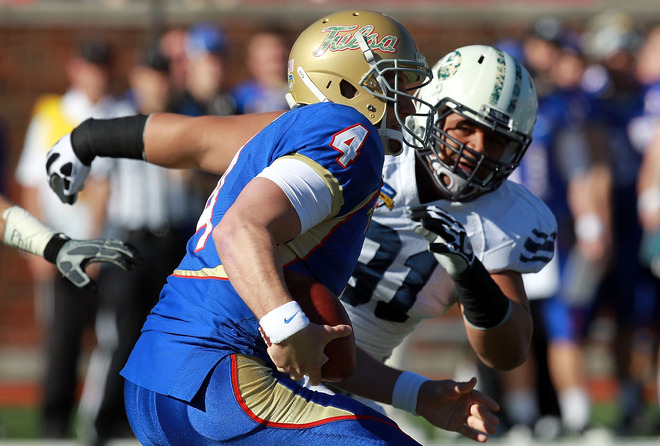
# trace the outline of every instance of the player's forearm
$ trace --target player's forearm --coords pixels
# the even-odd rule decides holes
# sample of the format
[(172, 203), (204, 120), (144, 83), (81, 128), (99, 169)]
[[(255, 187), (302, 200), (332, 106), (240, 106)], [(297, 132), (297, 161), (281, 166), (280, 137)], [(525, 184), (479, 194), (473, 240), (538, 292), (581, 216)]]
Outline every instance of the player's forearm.
[(279, 116), (282, 112), (265, 113), (248, 115), (188, 117), (174, 114), (153, 114), (145, 127), (144, 140), (145, 159), (151, 163), (172, 168), (194, 168), (217, 174), (224, 174), (237, 151), (252, 137)]
[(285, 288), (278, 260), (277, 251), (272, 238), (263, 228), (258, 228), (249, 224), (229, 226), (229, 223), (225, 223), (214, 230), (214, 240), (225, 271), (232, 285), (255, 315), (259, 319), (272, 310), (292, 300)]
[[(479, 318), (471, 320), (467, 317), (465, 306), (461, 306), (464, 316), (465, 325), (469, 340), (473, 348), (483, 362), (489, 366), (497, 369), (506, 370), (513, 368), (523, 362), (527, 355), (531, 341), (533, 325), (529, 305), (521, 275), (512, 271), (504, 271), (482, 276), (480, 281), (491, 284), (485, 288), (476, 281), (472, 281), (477, 298), (478, 308), (487, 309), (486, 303), (494, 299), (506, 299), (508, 312), (504, 319), (497, 324), (482, 326), (473, 322)], [(476, 292), (481, 288), (483, 292)]]
[[(210, 141), (214, 138), (210, 135), (216, 130), (208, 127), (208, 122), (214, 119), (214, 117), (192, 117), (175, 114), (157, 113), (151, 115), (144, 132), (144, 152), (146, 161), (168, 168), (188, 168), (201, 169), (205, 162), (205, 153), (211, 152)], [(222, 174), (225, 169), (218, 169), (215, 173)], [(208, 170), (212, 172), (212, 169), (207, 166)]]
[(361, 349), (357, 348), (355, 370), (351, 376), (339, 384), (341, 388), (353, 394), (378, 402), (390, 405), (416, 415), (418, 409), (421, 386), (430, 379), (421, 375), (408, 371), (397, 370), (378, 361)]
[(361, 349), (357, 347), (356, 356), (356, 365), (353, 373), (350, 377), (338, 384), (343, 389), (350, 393), (379, 402), (387, 404), (391, 404), (392, 400), (392, 392), (397, 379), (402, 372), (377, 361)]
[(252, 137), (279, 116), (282, 111), (251, 115), (191, 117), (177, 114), (157, 113), (147, 116), (139, 115), (110, 119), (88, 119), (76, 128), (71, 135), (71, 143), (77, 158), (89, 167), (96, 156), (118, 158), (143, 159), (151, 163), (170, 168), (195, 168), (218, 174), (224, 173), (237, 151)]
[(469, 342), (480, 359), (489, 367), (500, 370), (510, 370), (521, 364), (527, 356), (530, 345), (533, 325), (530, 312), (518, 304), (512, 301), (511, 315), (505, 323), (494, 328), (483, 330), (477, 329), (466, 323), (466, 330)]
[[(213, 231), (213, 240), (227, 275), (236, 290), (257, 317), (260, 318), (273, 309), (292, 300), (284, 285), (280, 259), (277, 245), (293, 239), (301, 233), (300, 219), (289, 199), (275, 183), (265, 178), (255, 178), (244, 188), (236, 201), (226, 212)], [(205, 218), (206, 212), (201, 217)]]
[(0, 202), (0, 226), (4, 244), (39, 256), (44, 258), (54, 264), (56, 256), (62, 246), (68, 239), (65, 235), (57, 233), (37, 219), (24, 209), (18, 206), (14, 205), (3, 199)]

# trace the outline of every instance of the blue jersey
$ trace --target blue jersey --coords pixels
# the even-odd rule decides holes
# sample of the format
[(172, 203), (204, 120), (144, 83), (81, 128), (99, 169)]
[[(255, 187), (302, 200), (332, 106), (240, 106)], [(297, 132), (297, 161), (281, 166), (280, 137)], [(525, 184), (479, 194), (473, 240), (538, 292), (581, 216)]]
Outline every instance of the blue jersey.
[(519, 167), (512, 175), (512, 179), (522, 183), (546, 203), (556, 217), (561, 226), (572, 219), (566, 198), (571, 177), (590, 168), (592, 162), (589, 144), (587, 138), (587, 125), (593, 118), (593, 104), (580, 89), (564, 90), (557, 89), (550, 94), (540, 97), (536, 123), (533, 134), (533, 139)]
[(287, 110), (288, 106), (284, 95), (289, 91), (286, 83), (281, 87), (270, 87), (262, 85), (254, 81), (247, 81), (238, 85), (232, 92), (235, 101), (238, 114), (257, 113), (280, 110)]
[(270, 363), (265, 344), (259, 335), (257, 319), (228, 281), (211, 235), (213, 229), (247, 184), (279, 157), (295, 157), (313, 167), (325, 181), (333, 197), (332, 214), (322, 222), (278, 248), (285, 269), (295, 270), (315, 278), (338, 296), (346, 284), (356, 263), (382, 182), (383, 148), (376, 128), (361, 114), (350, 107), (328, 103), (300, 107), (284, 114), (257, 135), (241, 149), (211, 195), (199, 220), (197, 233), (188, 241), (186, 254), (178, 268), (169, 278), (160, 295), (160, 299), (145, 323), (141, 336), (122, 373), (126, 379), (150, 390), (186, 401), (191, 400), (212, 368), (225, 356), (236, 353), (259, 357)]
[[(630, 131), (635, 129), (630, 125), (644, 113), (644, 98), (641, 86), (631, 83), (631, 85), (619, 87), (614, 84), (612, 90), (599, 95), (593, 95), (594, 106), (600, 129), (603, 133), (604, 141), (608, 144), (605, 148), (610, 158), (615, 199), (623, 204), (630, 205), (626, 211), (618, 208), (617, 213), (623, 212), (632, 215), (636, 212), (635, 205), (637, 175), (641, 164), (642, 154), (634, 145), (634, 135)], [(616, 196), (622, 194), (621, 198)]]

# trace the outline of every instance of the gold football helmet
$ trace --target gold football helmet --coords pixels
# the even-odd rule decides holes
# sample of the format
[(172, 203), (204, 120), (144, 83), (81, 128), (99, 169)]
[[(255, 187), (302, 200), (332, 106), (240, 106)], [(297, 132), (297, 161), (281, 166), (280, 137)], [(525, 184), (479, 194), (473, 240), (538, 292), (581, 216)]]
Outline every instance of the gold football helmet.
[[(397, 104), (402, 97), (410, 98), (416, 106), (417, 123), (426, 116), (429, 130), (435, 109), (407, 92), (430, 82), (432, 75), (427, 63), (410, 34), (399, 22), (388, 16), (377, 12), (361, 10), (349, 10), (332, 14), (310, 25), (298, 38), (294, 44), (289, 57), (288, 72), (289, 93), (287, 99), (291, 107), (322, 102), (333, 102), (353, 107), (368, 118), (374, 125), (380, 124), (379, 132), (387, 154), (399, 155), (401, 149), (393, 150), (388, 143), (390, 139), (398, 141), (397, 147), (401, 147), (402, 131), (386, 128), (388, 102), (392, 103), (394, 112), (401, 129), (410, 135), (413, 144), (423, 146), (428, 136), (428, 131), (415, 135), (405, 122), (405, 118), (399, 115)], [(399, 89), (399, 74), (405, 75), (408, 82), (406, 90)]]

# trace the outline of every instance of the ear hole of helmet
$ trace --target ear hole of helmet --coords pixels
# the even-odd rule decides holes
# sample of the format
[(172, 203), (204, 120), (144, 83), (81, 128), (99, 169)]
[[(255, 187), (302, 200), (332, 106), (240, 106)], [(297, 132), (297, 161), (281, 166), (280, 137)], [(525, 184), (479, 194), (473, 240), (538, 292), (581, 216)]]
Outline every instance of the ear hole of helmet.
[(359, 92), (357, 88), (345, 79), (340, 80), (340, 91), (342, 96), (348, 99), (351, 99), (359, 94)]

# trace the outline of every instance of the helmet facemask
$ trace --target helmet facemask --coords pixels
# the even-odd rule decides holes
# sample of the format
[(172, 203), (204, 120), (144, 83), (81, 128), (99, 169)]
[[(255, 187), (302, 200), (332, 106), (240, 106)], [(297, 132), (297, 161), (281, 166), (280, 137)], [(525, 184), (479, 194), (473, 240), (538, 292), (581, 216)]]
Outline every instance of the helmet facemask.
[[(449, 99), (445, 99), (438, 105), (439, 113), (431, 131), (429, 144), (424, 149), (415, 151), (433, 179), (437, 188), (450, 200), (467, 202), (498, 188), (519, 164), (531, 141), (530, 137), (524, 133), (515, 131), (505, 117), (495, 109), (483, 110), (479, 113)], [(473, 124), (481, 127), (485, 130), (493, 132), (506, 141), (504, 149), (499, 159), (494, 159), (472, 149), (447, 133), (444, 127), (447, 116), (454, 113), (460, 115)], [(465, 169), (466, 164), (470, 169)]]
[[(379, 133), (387, 154), (396, 156), (401, 154), (403, 147), (404, 131), (407, 135), (406, 144), (420, 149), (426, 146), (430, 135), (430, 130), (436, 110), (432, 105), (409, 92), (422, 87), (430, 83), (432, 76), (426, 61), (420, 53), (417, 61), (393, 59), (381, 59), (369, 49), (362, 35), (358, 35), (358, 42), (371, 68), (360, 80), (359, 85), (369, 94), (385, 103), (386, 107), (380, 124)], [(398, 104), (407, 99), (415, 105), (415, 112), (411, 115), (405, 117), (401, 116)], [(393, 112), (401, 130), (387, 128), (388, 115), (387, 104), (391, 103)], [(400, 87), (400, 74), (406, 75), (407, 83), (405, 89)], [(416, 127), (413, 131), (411, 118), (416, 117)], [(420, 123), (426, 128), (420, 132)], [(391, 140), (396, 142), (392, 148)]]

